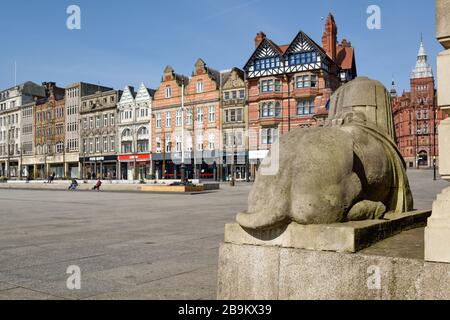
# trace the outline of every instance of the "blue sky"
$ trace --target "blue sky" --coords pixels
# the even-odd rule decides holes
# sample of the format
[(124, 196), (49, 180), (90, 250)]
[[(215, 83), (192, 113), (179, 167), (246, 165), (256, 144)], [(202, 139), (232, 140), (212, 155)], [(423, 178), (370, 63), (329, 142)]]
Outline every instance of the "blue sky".
[[(23, 0), (2, 0), (0, 14), (0, 88), (4, 89), (14, 85), (14, 60), (18, 65), (18, 82), (30, 80), (37, 82), (55, 81), (61, 86), (80, 81), (102, 84), (120, 89), (129, 84), (137, 87), (142, 81), (150, 88), (158, 87), (165, 66), (170, 63), (178, 73), (191, 74), (196, 60), (201, 57), (213, 68), (221, 70), (235, 66), (243, 67), (254, 49), (254, 39), (257, 32), (263, 30), (270, 39), (279, 44), (289, 43), (301, 29), (320, 44), (324, 21), (320, 20), (332, 11), (338, 25), (338, 37), (350, 40), (356, 49), (358, 73), (380, 80), (389, 87), (393, 74), (397, 82), (399, 91), (409, 88), (409, 76), (414, 65), (422, 32), (429, 58), (435, 71), (435, 57), (441, 49), (435, 38), (434, 1), (380, 0), (308, 0), (171, 0), (167, 1), (133, 0), (124, 1), (110, 0)], [(66, 27), (66, 8), (74, 3), (81, 8), (82, 29), (69, 31)], [(382, 30), (369, 30), (366, 26), (368, 5), (377, 5), (381, 7)]]

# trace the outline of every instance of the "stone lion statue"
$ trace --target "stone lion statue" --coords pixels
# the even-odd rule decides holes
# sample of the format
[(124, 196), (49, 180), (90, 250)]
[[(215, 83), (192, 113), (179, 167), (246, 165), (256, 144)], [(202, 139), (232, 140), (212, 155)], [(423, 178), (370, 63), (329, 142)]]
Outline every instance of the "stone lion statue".
[[(309, 129), (297, 129), (281, 137), (260, 167), (254, 186), (250, 194), (248, 212), (239, 213), (236, 220), (242, 227), (250, 229), (263, 229), (293, 222), (301, 224), (328, 224), (352, 221), (383, 218), (387, 212), (403, 213), (413, 209), (413, 201), (406, 172), (405, 163), (396, 146), (389, 93), (381, 83), (364, 77), (359, 77), (338, 89), (331, 98), (329, 115), (324, 127)], [(275, 174), (264, 168), (279, 166)]]

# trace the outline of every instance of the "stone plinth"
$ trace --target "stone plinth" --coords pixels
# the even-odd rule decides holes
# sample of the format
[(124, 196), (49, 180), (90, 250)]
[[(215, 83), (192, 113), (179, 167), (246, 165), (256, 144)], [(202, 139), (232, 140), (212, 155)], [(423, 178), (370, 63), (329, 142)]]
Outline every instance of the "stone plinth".
[(218, 281), (218, 300), (323, 300), (328, 299), (385, 300), (408, 299), (418, 300), (425, 299), (450, 299), (450, 264), (430, 263), (426, 262), (422, 259), (415, 259), (357, 253), (352, 254), (249, 245), (221, 244), (220, 251)]
[[(442, 110), (450, 109), (450, 49), (440, 53), (437, 58), (437, 76), (438, 98), (438, 104)], [(439, 132), (439, 135), (442, 136), (442, 132)]]
[(387, 214), (384, 220), (374, 220), (358, 221), (343, 223), (323, 225), (301, 225), (296, 223), (292, 223), (285, 227), (265, 230), (251, 230), (243, 229), (239, 224), (228, 224), (225, 228), (225, 243), (257, 245), (262, 246), (273, 246), (314, 250), (342, 252), (356, 252), (369, 246), (372, 244), (406, 230), (419, 227), (426, 225), (427, 218), (431, 215), (431, 211), (415, 211), (402, 214)]
[(442, 193), (438, 195), (437, 199), (433, 204), (433, 215), (428, 221), (428, 225), (425, 231), (425, 259), (429, 261), (450, 263), (450, 188), (446, 188)]
[(438, 40), (446, 49), (450, 49), (450, 0), (436, 0), (436, 15), (437, 29), (436, 36)]

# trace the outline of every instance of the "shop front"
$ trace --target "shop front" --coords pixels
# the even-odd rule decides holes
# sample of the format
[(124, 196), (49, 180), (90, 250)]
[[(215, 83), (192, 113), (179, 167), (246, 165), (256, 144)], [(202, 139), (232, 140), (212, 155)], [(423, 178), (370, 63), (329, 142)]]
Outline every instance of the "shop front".
[(90, 179), (94, 180), (99, 178), (104, 180), (109, 179), (118, 179), (118, 158), (115, 154), (111, 156), (85, 157), (79, 159), (82, 166), (82, 172), (84, 179)]
[(269, 153), (269, 150), (252, 150), (254, 151), (249, 151), (250, 174), (250, 176), (254, 178), (255, 177), (261, 163), (266, 157)]
[(152, 179), (151, 162), (151, 154), (139, 154), (137, 155), (122, 155), (118, 157), (120, 164), (119, 168), (121, 180), (127, 180), (131, 181), (136, 179), (139, 180)]
[(223, 158), (223, 181), (230, 181), (234, 171), (234, 179), (238, 181), (244, 181), (250, 178), (250, 174), (248, 156), (247, 152), (243, 151), (238, 152), (225, 152)]

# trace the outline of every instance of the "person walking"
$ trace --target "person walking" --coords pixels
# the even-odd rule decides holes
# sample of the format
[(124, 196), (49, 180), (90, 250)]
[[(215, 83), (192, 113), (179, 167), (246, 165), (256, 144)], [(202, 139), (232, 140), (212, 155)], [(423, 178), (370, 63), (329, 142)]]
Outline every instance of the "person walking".
[(102, 187), (102, 182), (100, 178), (99, 178), (96, 183), (92, 190), (95, 190), (100, 191), (101, 185)]

